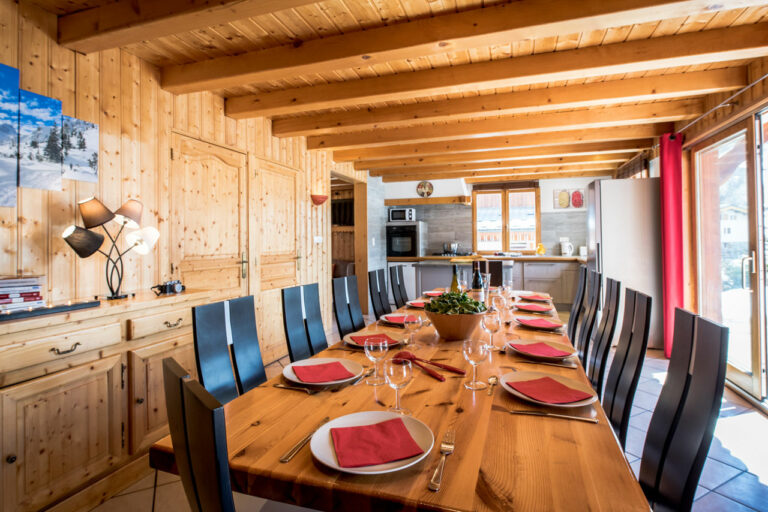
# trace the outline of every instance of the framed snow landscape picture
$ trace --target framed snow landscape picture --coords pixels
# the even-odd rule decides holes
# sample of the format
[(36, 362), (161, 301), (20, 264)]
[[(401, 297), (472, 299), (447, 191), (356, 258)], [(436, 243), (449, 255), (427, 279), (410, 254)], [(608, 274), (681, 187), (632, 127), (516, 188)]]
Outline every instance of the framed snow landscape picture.
[(62, 124), (61, 147), (63, 167), (63, 178), (94, 183), (98, 182), (99, 126), (93, 123), (62, 115)]
[(18, 165), (18, 133), (19, 119), (18, 115), (19, 103), (19, 71), (14, 68), (0, 64), (0, 207), (15, 207), (17, 195)]
[(23, 187), (50, 190), (61, 190), (62, 186), (61, 107), (61, 101), (33, 93), (22, 89), (19, 94), (20, 124), (19, 165), (19, 185)]

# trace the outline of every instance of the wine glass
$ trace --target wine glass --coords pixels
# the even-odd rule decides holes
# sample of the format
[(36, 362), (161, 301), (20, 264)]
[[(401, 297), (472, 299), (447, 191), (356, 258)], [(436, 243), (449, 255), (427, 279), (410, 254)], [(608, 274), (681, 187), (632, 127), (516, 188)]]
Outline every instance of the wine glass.
[(406, 344), (412, 345), (414, 341), (415, 332), (419, 330), (422, 327), (423, 321), (421, 317), (417, 315), (406, 315), (404, 319), (404, 325), (405, 329), (408, 334), (408, 343)]
[(481, 320), (482, 328), (488, 332), (490, 336), (489, 349), (493, 349), (494, 345), (494, 335), (501, 329), (501, 321), (499, 311), (494, 309), (491, 309), (484, 314)]
[(380, 337), (369, 337), (364, 339), (364, 350), (367, 358), (373, 362), (374, 366), (374, 374), (366, 379), (366, 384), (374, 386), (379, 386), (385, 383), (384, 377), (380, 375), (379, 368), (379, 362), (385, 358), (388, 350), (388, 344), (386, 340)]
[(387, 384), (396, 391), (395, 407), (389, 407), (389, 411), (404, 415), (410, 415), (411, 411), (401, 406), (400, 399), (400, 389), (404, 388), (412, 380), (412, 364), (410, 360), (397, 358), (393, 358), (385, 361), (384, 366), (384, 372)]
[(507, 301), (502, 293), (497, 293), (492, 296), (491, 303), (492, 308), (498, 312), (500, 321), (506, 320), (508, 313)]
[(488, 302), (489, 304), (490, 282), (491, 278), (491, 274), (489, 273), (484, 273), (482, 274), (483, 280), (484, 296), (487, 304)]
[(488, 345), (479, 339), (468, 339), (463, 342), (462, 348), (464, 357), (472, 366), (472, 381), (463, 385), (468, 389), (473, 390), (480, 390), (486, 388), (486, 384), (477, 380), (476, 369), (478, 365), (487, 359), (489, 353), (488, 349)]

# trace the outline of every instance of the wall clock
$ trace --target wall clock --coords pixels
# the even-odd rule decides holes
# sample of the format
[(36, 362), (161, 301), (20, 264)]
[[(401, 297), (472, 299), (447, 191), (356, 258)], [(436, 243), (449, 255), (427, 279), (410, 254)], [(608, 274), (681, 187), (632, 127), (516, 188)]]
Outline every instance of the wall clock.
[(421, 197), (430, 197), (433, 192), (434, 188), (432, 183), (428, 181), (421, 181), (417, 186), (416, 190), (418, 195)]

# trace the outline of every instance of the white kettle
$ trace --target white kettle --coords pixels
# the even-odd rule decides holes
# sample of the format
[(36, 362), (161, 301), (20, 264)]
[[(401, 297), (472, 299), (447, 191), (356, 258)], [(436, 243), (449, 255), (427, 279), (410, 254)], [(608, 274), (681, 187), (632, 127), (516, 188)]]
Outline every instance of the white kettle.
[(560, 243), (560, 247), (561, 255), (566, 256), (572, 256), (574, 249), (574, 247), (572, 243), (568, 241), (563, 241)]

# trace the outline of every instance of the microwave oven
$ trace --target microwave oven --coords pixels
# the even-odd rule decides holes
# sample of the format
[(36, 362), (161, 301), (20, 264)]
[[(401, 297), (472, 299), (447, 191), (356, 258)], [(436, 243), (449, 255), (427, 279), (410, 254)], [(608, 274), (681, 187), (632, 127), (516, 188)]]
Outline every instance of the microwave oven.
[(402, 221), (415, 221), (415, 208), (391, 208), (389, 211), (388, 222)]

